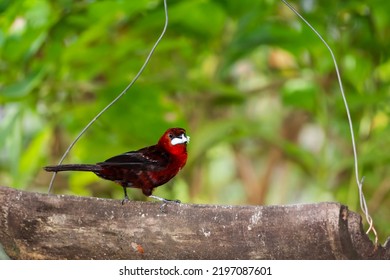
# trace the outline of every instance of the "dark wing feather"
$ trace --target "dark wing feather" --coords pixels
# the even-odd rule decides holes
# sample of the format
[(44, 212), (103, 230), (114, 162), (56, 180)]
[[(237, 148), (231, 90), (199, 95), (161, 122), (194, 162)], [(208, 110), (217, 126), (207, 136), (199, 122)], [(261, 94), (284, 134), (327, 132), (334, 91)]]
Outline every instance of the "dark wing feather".
[(155, 146), (144, 148), (137, 151), (132, 151), (121, 154), (110, 158), (103, 162), (97, 164), (103, 167), (106, 166), (108, 167), (111, 166), (129, 168), (129, 169), (136, 168), (140, 168), (145, 170), (161, 170), (165, 168), (169, 163), (169, 157), (167, 153), (161, 150)]

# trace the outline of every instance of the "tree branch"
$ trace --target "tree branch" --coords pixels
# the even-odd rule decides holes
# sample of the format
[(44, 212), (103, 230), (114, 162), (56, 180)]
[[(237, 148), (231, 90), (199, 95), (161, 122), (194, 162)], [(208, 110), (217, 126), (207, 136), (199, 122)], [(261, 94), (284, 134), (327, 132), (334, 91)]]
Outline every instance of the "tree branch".
[(338, 203), (327, 203), (281, 206), (231, 206), (176, 204), (167, 204), (164, 214), (160, 209), (161, 203), (141, 202), (129, 202), (123, 205), (117, 200), (59, 195), (50, 195), (21, 191), (0, 186), (0, 242), (7, 254), (13, 259), (390, 259), (389, 245), (374, 250), (374, 246), (362, 230), (361, 217)]

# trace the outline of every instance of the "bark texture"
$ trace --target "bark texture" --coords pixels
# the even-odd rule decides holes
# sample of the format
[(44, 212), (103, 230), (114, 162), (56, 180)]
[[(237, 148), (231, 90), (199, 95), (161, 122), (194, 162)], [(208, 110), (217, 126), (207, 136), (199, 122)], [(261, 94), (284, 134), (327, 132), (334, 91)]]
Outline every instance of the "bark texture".
[(169, 204), (161, 211), (161, 203), (147, 202), (128, 202), (123, 205), (117, 200), (59, 195), (50, 195), (22, 191), (0, 186), (0, 242), (8, 256), (13, 259), (390, 259), (390, 245), (375, 247), (362, 230), (361, 217), (341, 204), (330, 202), (281, 206), (233, 206), (213, 205)]

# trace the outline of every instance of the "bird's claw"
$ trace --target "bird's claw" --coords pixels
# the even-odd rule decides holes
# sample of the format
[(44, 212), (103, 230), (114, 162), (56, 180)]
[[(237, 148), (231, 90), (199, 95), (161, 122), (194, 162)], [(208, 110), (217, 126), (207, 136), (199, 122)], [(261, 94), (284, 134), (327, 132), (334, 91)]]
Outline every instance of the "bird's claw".
[(164, 213), (168, 212), (166, 210), (166, 206), (170, 203), (180, 204), (181, 203), (180, 200), (164, 200), (160, 207), (160, 211), (163, 213)]
[(121, 203), (123, 206), (125, 202), (129, 201), (129, 200), (128, 196), (125, 196)]
[(179, 204), (182, 202), (179, 200), (171, 200), (159, 197), (152, 195), (150, 197), (161, 201), (163, 202), (160, 207), (160, 211), (163, 213), (166, 213), (166, 205), (169, 203), (174, 203)]
[(174, 203), (179, 204), (182, 202), (179, 200), (171, 200), (165, 199), (162, 201), (166, 204), (167, 203)]
[(159, 208), (161, 213), (165, 213), (164, 214), (167, 212), (166, 209), (167, 202), (163, 202)]
[(156, 196), (152, 195), (149, 196), (149, 197), (154, 199), (159, 200), (163, 202), (164, 202), (164, 204), (172, 202), (177, 203), (181, 203), (181, 201), (179, 200), (171, 200)]

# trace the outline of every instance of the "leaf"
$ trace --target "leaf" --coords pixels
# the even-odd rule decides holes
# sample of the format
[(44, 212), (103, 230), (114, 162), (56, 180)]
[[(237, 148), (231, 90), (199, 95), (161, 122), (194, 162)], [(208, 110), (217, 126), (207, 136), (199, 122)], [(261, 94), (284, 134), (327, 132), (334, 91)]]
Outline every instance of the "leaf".
[(198, 35), (208, 36), (215, 36), (221, 32), (223, 28), (225, 20), (225, 14), (219, 5), (209, 1), (188, 0), (186, 1), (181, 1), (177, 4), (172, 6), (170, 9), (170, 21), (172, 25), (176, 25), (180, 24), (181, 26), (185, 27), (187, 32), (190, 31), (194, 32)]
[(41, 84), (46, 72), (43, 67), (41, 70), (33, 72), (29, 74), (23, 79), (13, 84), (0, 88), (0, 103), (10, 101), (16, 100), (24, 98), (29, 94), (40, 84)]
[(49, 143), (51, 138), (51, 127), (45, 127), (42, 131), (38, 132), (24, 150), (22, 154), (20, 159), (19, 170), (19, 176), (15, 178), (15, 185), (23, 188), (27, 186), (29, 181), (36, 173), (42, 166), (43, 160), (46, 155), (47, 157)]
[(316, 103), (316, 94), (321, 94), (321, 90), (312, 81), (303, 79), (292, 79), (287, 81), (282, 89), (282, 99), (283, 103), (287, 106), (292, 106), (300, 109), (304, 109), (310, 112), (314, 111)]
[(189, 154), (190, 152), (189, 162), (192, 162), (198, 160), (198, 158), (205, 154), (210, 148), (217, 144), (221, 142), (228, 142), (238, 137), (240, 131), (242, 131), (242, 122), (235, 120), (221, 120), (211, 121), (211, 120), (207, 123), (206, 123), (201, 127), (195, 133), (191, 135), (191, 141), (189, 145)]

